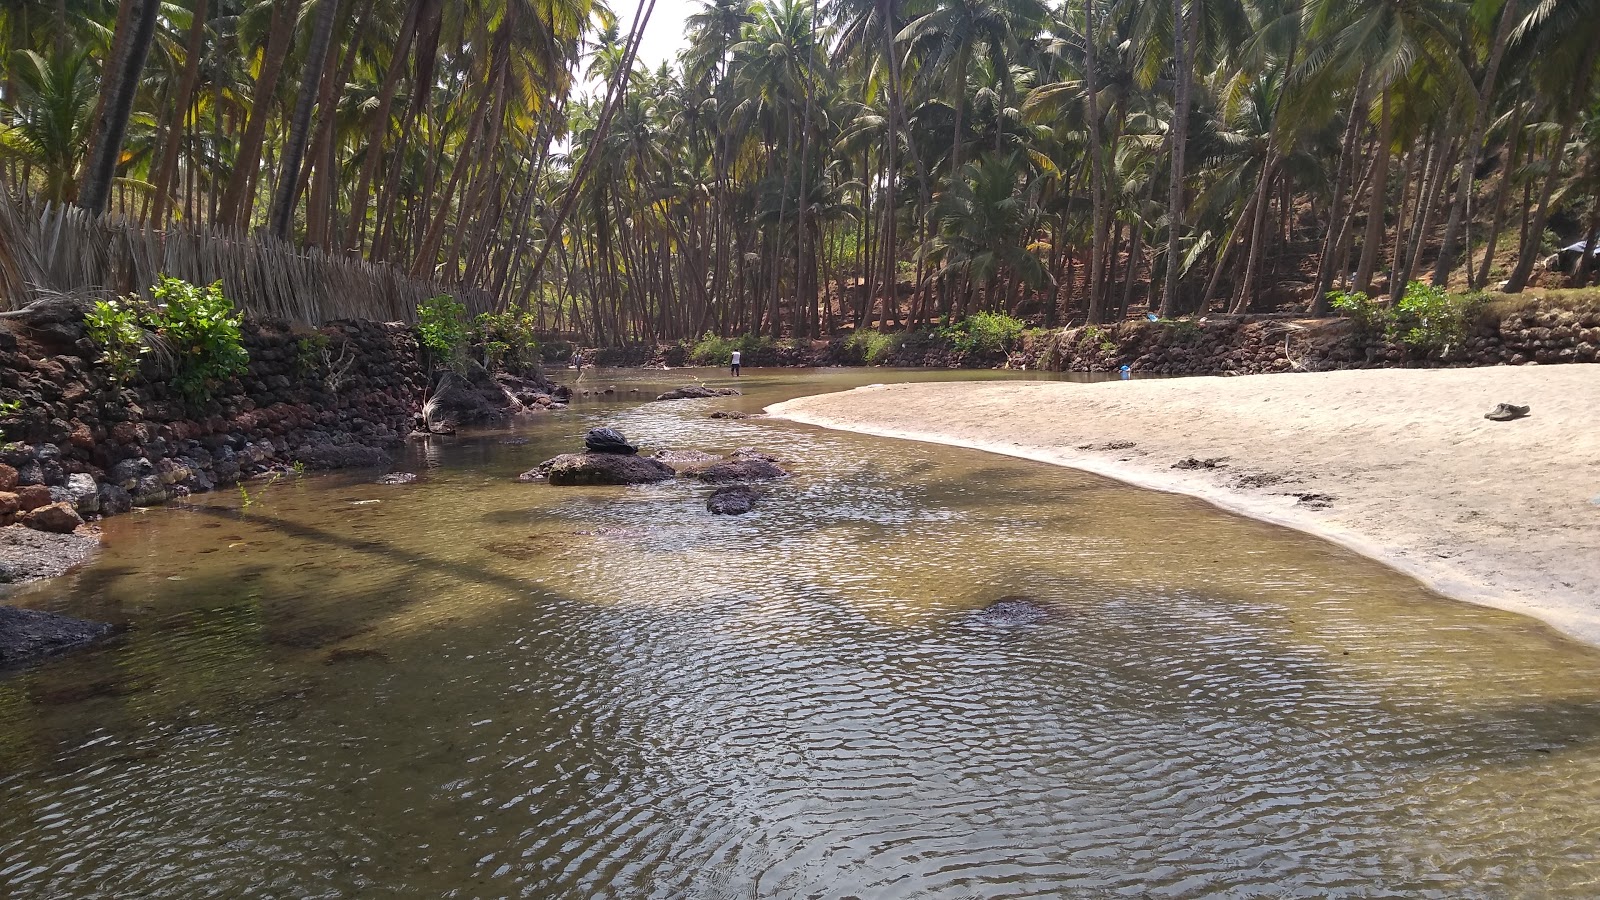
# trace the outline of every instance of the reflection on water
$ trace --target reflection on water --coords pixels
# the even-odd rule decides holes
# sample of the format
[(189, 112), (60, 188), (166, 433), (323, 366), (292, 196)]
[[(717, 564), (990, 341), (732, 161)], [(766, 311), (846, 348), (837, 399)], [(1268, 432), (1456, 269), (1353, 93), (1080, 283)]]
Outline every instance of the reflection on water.
[[(746, 397), (670, 404), (584, 403), (516, 431), (438, 440), (411, 449), (421, 484), (386, 488), (356, 475), (292, 479), (107, 522), (111, 551), (78, 577), (26, 591), (20, 602), (128, 623), (128, 634), (104, 648), (0, 680), (0, 884), (14, 897), (147, 896), (915, 897), (1307, 895), (1596, 896), (1600, 882), (1600, 655), (1525, 619), (1444, 601), (1406, 579), (1330, 545), (1224, 514), (1190, 499), (1133, 490), (1081, 473), (971, 452), (833, 433), (764, 420), (708, 420), (712, 409), (757, 409), (788, 396), (905, 376), (858, 372), (745, 378)], [(749, 518), (710, 517), (699, 485), (561, 489), (510, 480), (603, 422), (652, 447), (769, 449), (796, 472)], [(970, 612), (1018, 595), (1049, 607), (1039, 622), (985, 625)], [(583, 385), (652, 391), (624, 373), (588, 373)]]

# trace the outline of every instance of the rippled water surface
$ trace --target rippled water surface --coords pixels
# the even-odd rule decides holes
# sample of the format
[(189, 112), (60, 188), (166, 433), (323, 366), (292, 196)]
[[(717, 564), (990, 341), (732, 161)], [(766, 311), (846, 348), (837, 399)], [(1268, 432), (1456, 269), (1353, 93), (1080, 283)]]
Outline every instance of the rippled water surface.
[[(287, 479), (107, 522), (110, 551), (87, 571), (11, 599), (130, 626), (107, 647), (0, 679), (0, 894), (10, 897), (383, 896), (962, 898), (1040, 896), (1600, 896), (1600, 655), (1523, 618), (1448, 602), (1382, 567), (1310, 538), (1227, 515), (1190, 499), (1138, 491), (1080, 473), (966, 451), (833, 433), (778, 422), (709, 420), (707, 414), (906, 374), (784, 373), (745, 379), (746, 397), (672, 404), (586, 403), (515, 430), (418, 444), (401, 466), (424, 476), (411, 488), (371, 485), (372, 473)], [(619, 489), (514, 484), (512, 476), (609, 423), (650, 447), (768, 449), (796, 473), (747, 518), (710, 517), (694, 483)], [(1044, 618), (973, 615), (998, 601), (1022, 596), (1048, 610)], [(652, 390), (619, 373), (600, 373), (583, 387)]]

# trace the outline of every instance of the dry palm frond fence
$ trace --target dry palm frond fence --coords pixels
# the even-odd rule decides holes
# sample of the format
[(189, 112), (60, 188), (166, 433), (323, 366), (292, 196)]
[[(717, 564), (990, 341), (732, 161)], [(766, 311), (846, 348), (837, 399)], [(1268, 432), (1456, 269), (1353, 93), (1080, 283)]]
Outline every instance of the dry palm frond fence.
[(494, 298), (486, 292), (465, 290), (438, 282), (414, 280), (395, 267), (330, 254), (316, 249), (300, 250), (270, 237), (247, 236), (212, 228), (176, 224), (160, 229), (115, 215), (93, 217), (77, 207), (46, 204), (35, 211), (23, 211), (0, 187), (0, 309), (16, 309), (42, 294), (117, 295), (148, 291), (159, 275), (167, 275), (202, 285), (221, 280), (226, 295), (239, 307), (251, 314), (313, 325), (336, 319), (356, 318), (414, 323), (419, 303), (438, 294), (451, 294), (473, 314), (494, 309)]

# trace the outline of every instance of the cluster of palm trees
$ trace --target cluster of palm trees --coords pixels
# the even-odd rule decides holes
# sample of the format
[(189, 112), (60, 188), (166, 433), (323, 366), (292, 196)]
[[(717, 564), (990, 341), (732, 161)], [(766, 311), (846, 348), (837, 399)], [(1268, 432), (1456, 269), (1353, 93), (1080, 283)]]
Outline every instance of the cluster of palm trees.
[(595, 0), (127, 0), (11, 0), (0, 7), (4, 170), (43, 197), (148, 219), (255, 229), (494, 293), (505, 307), (528, 307), (544, 326), (610, 344), (746, 333), (816, 337), (850, 327), (909, 328), (990, 310), (1050, 323), (1108, 320), (1139, 309), (1166, 315), (1302, 304), (1320, 313), (1334, 288), (1399, 295), (1413, 279), (1466, 288), (1588, 282), (1597, 273), (1590, 253), (1572, 274), (1535, 270), (1554, 242), (1596, 241), (1600, 217), (1600, 0), (892, 0), (709, 0), (691, 17), (688, 45), (676, 63), (646, 69), (635, 58), (653, 3), (617, 13)]

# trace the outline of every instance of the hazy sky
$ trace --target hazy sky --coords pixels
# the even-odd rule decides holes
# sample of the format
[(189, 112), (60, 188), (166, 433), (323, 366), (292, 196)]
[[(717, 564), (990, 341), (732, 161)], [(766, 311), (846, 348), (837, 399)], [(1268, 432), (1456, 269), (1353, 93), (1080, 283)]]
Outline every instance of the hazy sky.
[[(638, 52), (638, 61), (654, 70), (661, 62), (673, 60), (687, 41), (687, 19), (703, 4), (703, 0), (657, 0)], [(618, 15), (620, 30), (625, 36), (637, 11), (637, 4), (623, 2), (613, 6)]]

